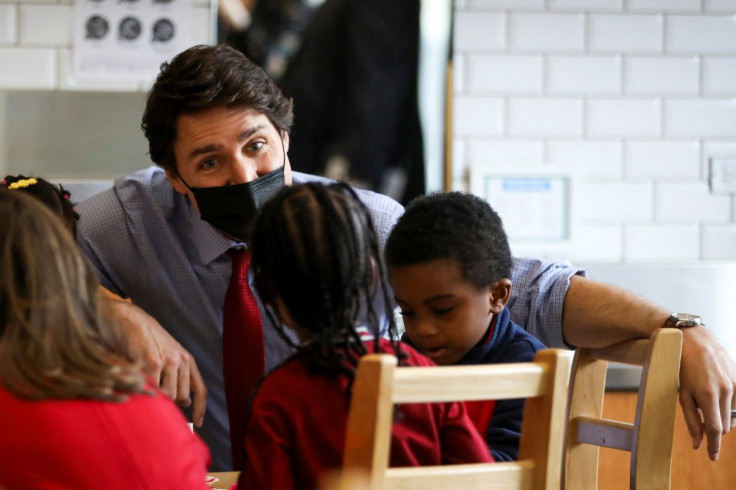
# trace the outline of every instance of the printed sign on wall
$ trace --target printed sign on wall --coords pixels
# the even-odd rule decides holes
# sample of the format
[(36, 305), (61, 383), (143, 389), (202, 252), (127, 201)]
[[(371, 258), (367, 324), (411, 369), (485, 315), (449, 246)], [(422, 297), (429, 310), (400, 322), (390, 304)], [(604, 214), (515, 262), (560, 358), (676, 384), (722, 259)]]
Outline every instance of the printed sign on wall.
[(80, 82), (138, 83), (152, 83), (159, 70), (160, 64), (193, 44), (192, 27), (192, 0), (77, 0), (75, 11), (74, 58), (75, 79)]
[(580, 229), (579, 219), (578, 172), (576, 165), (550, 164), (533, 164), (486, 162), (476, 162), (471, 167), (471, 192), (486, 199), (501, 217), (513, 252), (516, 256), (528, 255), (554, 257), (563, 257), (573, 252)]

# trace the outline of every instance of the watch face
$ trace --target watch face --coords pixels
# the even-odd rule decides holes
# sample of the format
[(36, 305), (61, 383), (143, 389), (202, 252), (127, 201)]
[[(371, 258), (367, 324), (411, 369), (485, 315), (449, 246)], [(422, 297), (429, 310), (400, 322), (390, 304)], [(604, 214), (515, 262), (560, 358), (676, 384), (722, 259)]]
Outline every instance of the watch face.
[(681, 313), (673, 313), (669, 320), (678, 328), (698, 326), (703, 324), (702, 320), (699, 316), (691, 314)]

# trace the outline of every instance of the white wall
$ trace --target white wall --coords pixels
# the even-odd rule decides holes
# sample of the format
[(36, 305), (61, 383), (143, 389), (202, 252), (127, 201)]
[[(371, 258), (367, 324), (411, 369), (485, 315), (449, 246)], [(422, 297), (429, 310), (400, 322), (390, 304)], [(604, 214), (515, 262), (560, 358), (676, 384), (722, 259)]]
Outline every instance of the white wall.
[[(0, 90), (55, 90), (70, 91), (74, 90), (93, 91), (146, 91), (148, 86), (124, 85), (111, 85), (77, 84), (72, 75), (72, 61), (74, 6), (74, 0), (0, 0)], [(209, 43), (212, 38), (212, 5), (216, 4), (207, 0), (195, 0), (193, 4), (194, 10), (194, 19), (193, 24), (195, 43)]]
[[(576, 261), (633, 262), (711, 261), (736, 258), (736, 202), (732, 196), (710, 195), (707, 183), (707, 160), (712, 155), (736, 155), (736, 0), (456, 0), (455, 41), (454, 187), (468, 190), (467, 170), (472, 162), (533, 164), (578, 163), (584, 168), (581, 240), (569, 256)], [(76, 86), (71, 78), (73, 0), (0, 0), (0, 173), (30, 169), (51, 177), (111, 177), (146, 164), (145, 146), (138, 129), (144, 86)], [(119, 107), (117, 121), (106, 119), (97, 126), (116, 124), (121, 132), (120, 145), (100, 140), (92, 131), (74, 132), (76, 122), (88, 122), (98, 104), (85, 92), (114, 93), (103, 107)], [(201, 43), (212, 39), (211, 6), (209, 0), (196, 0), (196, 33)], [(48, 112), (49, 124), (18, 123), (24, 114)], [(62, 102), (51, 108), (46, 93), (31, 101), (28, 96), (39, 91), (59, 93)], [(68, 168), (64, 158), (77, 159), (83, 176)], [(84, 136), (91, 141), (79, 143), (77, 152), (71, 142)], [(59, 132), (48, 133), (52, 117)], [(130, 97), (130, 104), (120, 104), (120, 97)]]
[[(0, 0), (0, 175), (11, 173), (32, 173), (50, 178), (111, 178), (148, 165), (147, 147), (139, 127), (148, 84), (109, 84), (79, 83), (75, 81), (72, 72), (74, 0)], [(216, 2), (208, 0), (193, 0), (194, 44), (210, 43), (214, 37), (212, 13)]]
[(477, 162), (515, 162), (519, 165), (567, 163), (580, 163), (583, 173), (580, 210), (582, 238), (569, 255), (574, 260), (610, 262), (696, 262), (736, 258), (736, 203), (732, 196), (709, 194), (707, 166), (709, 156), (736, 154), (736, 0), (457, 0), (455, 15), (454, 188), (468, 190), (468, 167)]

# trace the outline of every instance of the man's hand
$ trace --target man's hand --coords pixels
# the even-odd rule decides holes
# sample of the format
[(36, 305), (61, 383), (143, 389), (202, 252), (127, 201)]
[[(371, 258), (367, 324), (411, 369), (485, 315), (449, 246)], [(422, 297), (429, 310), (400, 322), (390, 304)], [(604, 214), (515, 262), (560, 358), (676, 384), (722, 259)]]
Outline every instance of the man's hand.
[(693, 443), (693, 448), (697, 449), (701, 446), (704, 433), (707, 438), (707, 448), (710, 459), (716, 461), (719, 456), (722, 433), (726, 434), (733, 427), (730, 414), (732, 407), (736, 406), (736, 363), (706, 327), (683, 328), (683, 345), (680, 372), (680, 401)]
[[(699, 448), (706, 435), (709, 458), (717, 460), (720, 450), (721, 436), (732, 428), (730, 413), (731, 407), (736, 408), (736, 364), (712, 333), (705, 327), (682, 328), (683, 340), (680, 374), (680, 401), (694, 448)], [(671, 312), (621, 288), (575, 276), (571, 280), (565, 299), (562, 321), (563, 334), (566, 342), (582, 347), (602, 347), (626, 340), (649, 337), (654, 329), (662, 327)]]
[[(159, 384), (162, 391), (182, 407), (193, 405), (192, 414), (192, 421), (196, 427), (201, 427), (206, 407), (207, 391), (193, 356), (178, 343), (156, 320), (141, 309), (131, 303), (110, 299), (110, 311), (125, 331), (136, 360), (142, 363), (144, 372), (154, 378)], [(193, 394), (193, 400), (189, 393)]]

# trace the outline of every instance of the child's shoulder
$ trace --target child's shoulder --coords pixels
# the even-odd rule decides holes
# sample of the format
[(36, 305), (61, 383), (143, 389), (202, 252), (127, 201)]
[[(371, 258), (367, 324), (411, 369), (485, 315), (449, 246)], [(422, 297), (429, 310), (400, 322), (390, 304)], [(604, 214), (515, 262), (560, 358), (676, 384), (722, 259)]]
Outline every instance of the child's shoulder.
[(533, 360), (537, 351), (545, 348), (544, 344), (535, 337), (527, 332), (521, 327), (512, 321), (507, 315), (504, 322), (496, 326), (501, 330), (491, 350), (489, 362), (497, 363), (502, 362), (527, 362)]

